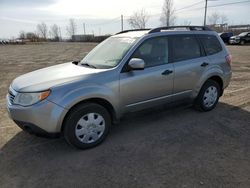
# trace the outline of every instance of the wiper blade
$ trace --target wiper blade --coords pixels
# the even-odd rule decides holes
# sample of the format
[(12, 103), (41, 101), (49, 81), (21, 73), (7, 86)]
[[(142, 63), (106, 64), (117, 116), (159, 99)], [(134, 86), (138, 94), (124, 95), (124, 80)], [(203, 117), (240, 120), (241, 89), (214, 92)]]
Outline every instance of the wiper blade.
[(94, 69), (98, 68), (93, 65), (87, 63), (83, 63), (80, 65), (83, 65), (93, 68), (96, 68)]
[(73, 61), (72, 63), (76, 65), (78, 65), (79, 61)]
[(110, 60), (106, 60), (105, 63), (115, 61), (119, 61), (121, 59), (108, 59)]

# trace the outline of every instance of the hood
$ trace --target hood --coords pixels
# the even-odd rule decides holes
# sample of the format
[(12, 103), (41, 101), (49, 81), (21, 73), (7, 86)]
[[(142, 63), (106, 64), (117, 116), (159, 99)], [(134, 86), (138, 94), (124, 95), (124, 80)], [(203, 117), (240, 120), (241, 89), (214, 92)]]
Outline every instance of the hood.
[(237, 35), (236, 35), (229, 38), (233, 39), (237, 39), (241, 37)]
[(105, 71), (105, 69), (98, 69), (90, 68), (83, 66), (79, 66), (74, 64), (70, 62), (71, 63), (66, 63), (45, 68), (34, 71), (20, 76), (15, 79), (12, 83), (11, 87), (15, 90), (19, 92), (33, 92), (46, 90), (57, 85), (63, 84), (67, 82), (71, 82), (75, 80), (82, 79), (91, 75), (97, 73)]

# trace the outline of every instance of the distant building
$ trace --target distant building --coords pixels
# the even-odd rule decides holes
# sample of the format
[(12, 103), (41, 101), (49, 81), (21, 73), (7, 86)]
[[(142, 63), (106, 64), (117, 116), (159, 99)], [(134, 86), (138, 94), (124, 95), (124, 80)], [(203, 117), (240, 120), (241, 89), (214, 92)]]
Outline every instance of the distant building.
[(111, 36), (112, 35), (105, 35), (95, 36), (91, 34), (86, 34), (88, 35), (72, 35), (72, 37), (71, 41), (78, 42), (101, 42)]
[(250, 24), (242, 25), (229, 25), (226, 23), (224, 24), (219, 24), (209, 25), (209, 27), (219, 33), (224, 32), (231, 32), (235, 35), (237, 35), (243, 32), (250, 31)]
[(85, 35), (72, 35), (72, 40), (76, 42), (88, 42), (93, 40), (94, 36), (95, 35), (89, 34)]
[(246, 25), (234, 25), (228, 26), (228, 29), (233, 30), (250, 30), (250, 24)]

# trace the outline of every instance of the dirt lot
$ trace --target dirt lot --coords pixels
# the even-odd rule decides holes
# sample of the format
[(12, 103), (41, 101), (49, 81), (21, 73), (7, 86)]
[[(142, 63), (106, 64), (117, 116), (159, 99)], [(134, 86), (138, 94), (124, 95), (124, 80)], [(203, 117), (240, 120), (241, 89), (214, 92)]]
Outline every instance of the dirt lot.
[(182, 106), (171, 108), (161, 107), (125, 116), (119, 125), (113, 127), (111, 133), (104, 143), (93, 149), (82, 151), (77, 150), (67, 145), (63, 139), (51, 139), (39, 138), (22, 132), (7, 116), (5, 108), (5, 96), (8, 86), (15, 77), (26, 72), (51, 65), (65, 62), (83, 57), (85, 52), (89, 51), (95, 44), (73, 43), (52, 43), (39, 45), (0, 46), (0, 155), (0, 187), (26, 187), (144, 187), (212, 187), (250, 187), (250, 50), (250, 46), (228, 46), (234, 58), (232, 82), (215, 110), (207, 113), (201, 113), (194, 110), (189, 106)]

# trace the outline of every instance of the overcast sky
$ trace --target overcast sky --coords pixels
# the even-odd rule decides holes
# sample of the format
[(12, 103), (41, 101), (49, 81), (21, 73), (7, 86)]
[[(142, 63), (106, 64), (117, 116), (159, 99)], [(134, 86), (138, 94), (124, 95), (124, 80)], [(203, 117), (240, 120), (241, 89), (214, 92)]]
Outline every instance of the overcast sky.
[[(86, 23), (86, 33), (94, 33), (95, 35), (113, 33), (120, 31), (120, 15), (123, 14), (125, 19), (124, 24), (125, 29), (130, 29), (126, 19), (134, 12), (143, 8), (150, 16), (147, 27), (156, 27), (160, 25), (159, 19), (163, 3), (164, 0), (87, 0), (0, 0), (0, 38), (6, 38), (17, 37), (20, 31), (23, 30), (27, 32), (36, 30), (36, 25), (41, 22), (45, 22), (49, 26), (55, 23), (60, 26), (63, 36), (66, 37), (66, 28), (69, 18), (74, 18), (77, 23), (77, 34), (83, 34), (83, 23)], [(204, 11), (201, 7), (204, 7), (205, 1), (197, 0), (174, 0), (174, 6), (176, 10), (176, 14), (177, 18), (176, 23), (179, 25), (190, 21), (194, 25), (202, 25), (203, 21)], [(208, 16), (215, 11), (219, 13), (227, 16), (229, 24), (250, 24), (250, 1), (247, 3), (243, 3), (225, 6), (215, 7), (208, 7)], [(245, 1), (243, 0), (208, 0), (208, 6), (209, 6), (233, 2)], [(181, 9), (185, 7), (197, 3), (199, 3), (191, 8)]]

